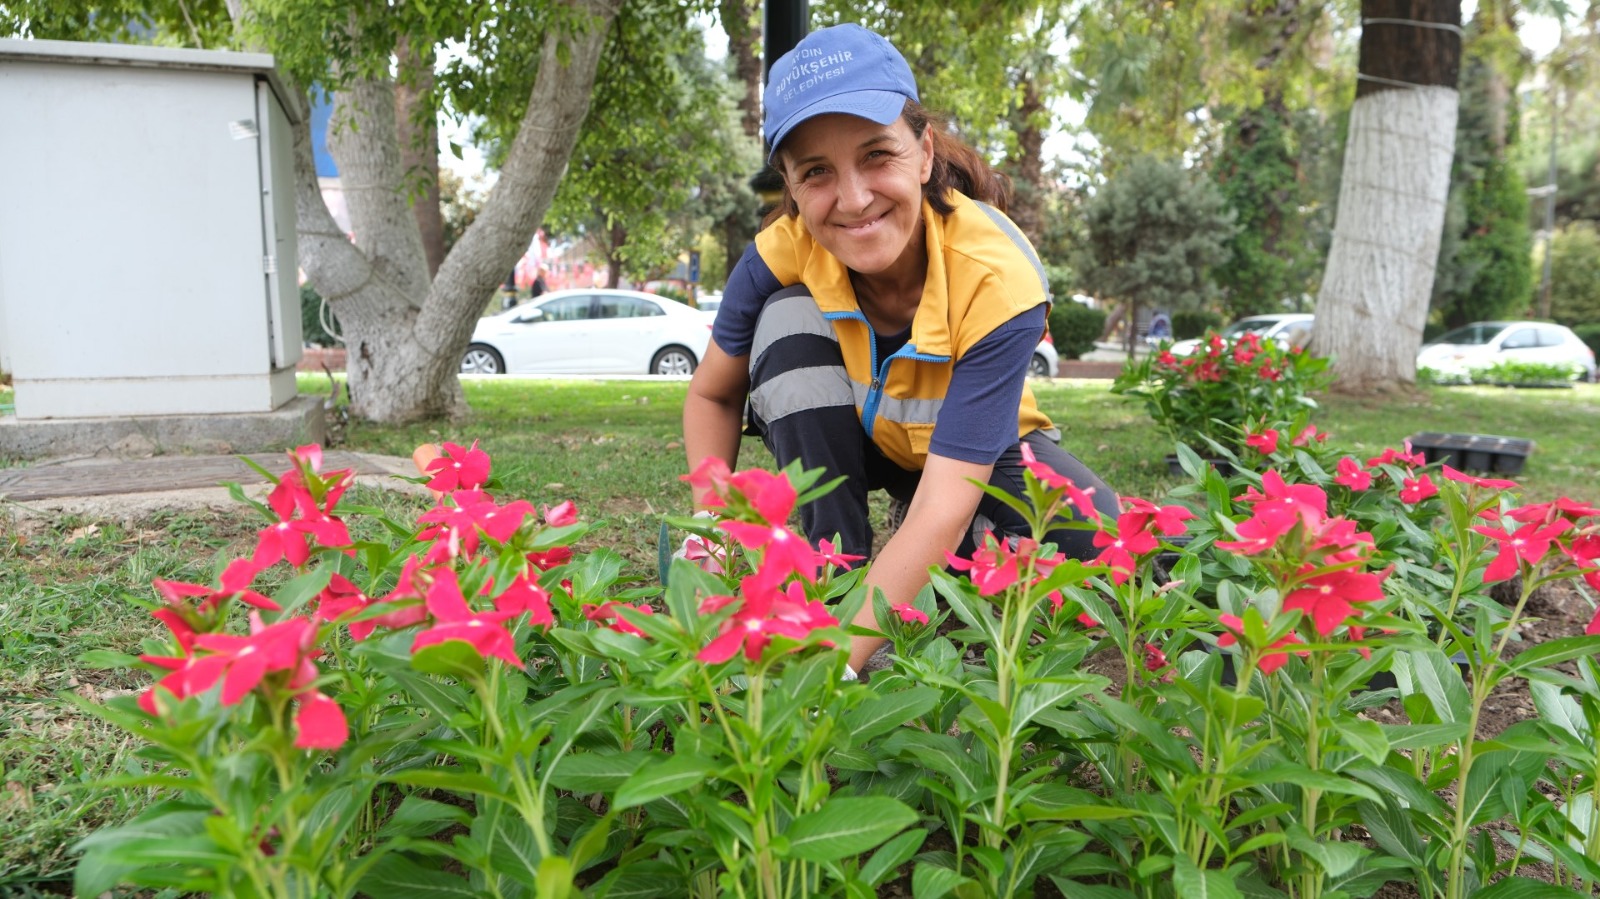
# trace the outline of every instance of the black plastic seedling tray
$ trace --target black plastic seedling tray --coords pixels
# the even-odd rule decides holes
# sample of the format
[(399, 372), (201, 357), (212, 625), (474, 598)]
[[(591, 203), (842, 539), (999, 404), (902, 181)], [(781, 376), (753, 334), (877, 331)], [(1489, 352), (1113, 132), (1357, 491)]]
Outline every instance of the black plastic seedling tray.
[(1459, 470), (1504, 474), (1519, 474), (1534, 445), (1532, 440), (1494, 435), (1424, 432), (1410, 436), (1409, 440), (1413, 451), (1422, 453), (1426, 462), (1441, 462)]

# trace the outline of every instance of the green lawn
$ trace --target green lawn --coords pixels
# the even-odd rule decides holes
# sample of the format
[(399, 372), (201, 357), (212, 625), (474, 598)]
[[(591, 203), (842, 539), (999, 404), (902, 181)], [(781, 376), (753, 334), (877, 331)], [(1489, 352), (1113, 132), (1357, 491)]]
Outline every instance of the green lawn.
[[(152, 598), (151, 577), (205, 580), (229, 557), (249, 551), (257, 524), (246, 515), (176, 514), (125, 524), (66, 517), (23, 519), (0, 508), (0, 835), (0, 894), (59, 889), (71, 872), (68, 848), (76, 837), (106, 821), (124, 818), (149, 797), (95, 789), (91, 781), (138, 764), (131, 745), (113, 731), (79, 714), (59, 696), (74, 689), (98, 696), (143, 687), (143, 679), (97, 669), (83, 654), (97, 650), (135, 652), (159, 630), (130, 597)], [(688, 509), (679, 419), (686, 383), (504, 380), (467, 383), (472, 412), (462, 423), (391, 427), (352, 423), (345, 432), (346, 448), (405, 456), (423, 440), (479, 441), (494, 457), (502, 494), (549, 505), (573, 498), (586, 518), (608, 521), (596, 540), (619, 550), (639, 575), (653, 575), (659, 516)], [(1363, 458), (1420, 431), (1477, 432), (1532, 438), (1538, 446), (1520, 479), (1530, 500), (1563, 495), (1600, 503), (1600, 386), (1582, 385), (1565, 391), (1435, 387), (1413, 399), (1327, 400), (1314, 421)], [(1179, 483), (1167, 475), (1162, 455), (1171, 451), (1137, 405), (1107, 392), (1109, 381), (1065, 381), (1035, 386), (1043, 406), (1062, 428), (1065, 444), (1124, 494), (1157, 497)], [(758, 441), (747, 439), (741, 461), (746, 467), (771, 464)], [(403, 506), (423, 501), (361, 490), (352, 499)], [(326, 378), (305, 376), (301, 389), (326, 393)]]

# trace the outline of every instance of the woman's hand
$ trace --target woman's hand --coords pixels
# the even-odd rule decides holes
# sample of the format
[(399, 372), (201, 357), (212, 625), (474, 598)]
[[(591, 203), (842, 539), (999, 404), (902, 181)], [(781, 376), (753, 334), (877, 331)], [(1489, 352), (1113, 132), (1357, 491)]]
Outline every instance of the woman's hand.
[[(945, 554), (959, 548), (983, 495), (977, 483), (987, 483), (994, 466), (971, 463), (930, 454), (904, 521), (872, 563), (863, 582), (871, 589), (881, 590), (890, 605), (909, 603), (929, 581), (929, 568), (946, 566)], [(851, 644), (849, 665), (857, 672), (885, 640), (874, 637), (854, 637)], [(875, 629), (879, 629), (870, 597), (852, 623)]]

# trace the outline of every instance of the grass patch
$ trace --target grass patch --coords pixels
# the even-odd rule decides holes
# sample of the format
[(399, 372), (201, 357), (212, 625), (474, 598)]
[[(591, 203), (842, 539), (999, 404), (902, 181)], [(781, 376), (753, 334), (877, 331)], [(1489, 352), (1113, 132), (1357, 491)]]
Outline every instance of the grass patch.
[[(61, 891), (70, 877), (69, 847), (77, 837), (107, 822), (123, 820), (151, 801), (149, 795), (95, 789), (92, 781), (138, 763), (132, 746), (117, 733), (78, 713), (60, 694), (74, 690), (95, 697), (143, 688), (147, 679), (93, 668), (78, 659), (96, 648), (133, 653), (162, 630), (130, 597), (152, 598), (150, 578), (205, 581), (231, 557), (250, 552), (258, 523), (243, 506), (238, 513), (167, 513), (144, 521), (119, 523), (68, 517), (23, 519), (0, 510), (0, 829), (0, 894)], [(348, 449), (405, 456), (421, 441), (478, 439), (494, 458), (502, 494), (549, 505), (573, 498), (586, 518), (608, 522), (586, 549), (605, 544), (623, 554), (633, 573), (653, 578), (659, 517), (689, 509), (680, 421), (686, 382), (505, 380), (475, 380), (464, 386), (473, 410), (463, 421), (394, 427), (352, 422), (344, 434)], [(1326, 399), (1313, 420), (1360, 456), (1370, 456), (1418, 431), (1472, 432), (1531, 438), (1538, 446), (1519, 479), (1530, 501), (1564, 496), (1600, 503), (1600, 455), (1594, 445), (1600, 413), (1600, 385), (1579, 385), (1568, 391), (1515, 391), (1484, 387), (1434, 388), (1380, 402)], [(1137, 403), (1109, 394), (1107, 381), (1061, 381), (1034, 385), (1041, 404), (1063, 430), (1063, 444), (1124, 494), (1158, 498), (1176, 485), (1162, 458), (1171, 448)], [(425, 500), (358, 487), (350, 501), (420, 512)], [(756, 438), (744, 439), (741, 466), (771, 466), (770, 457)], [(327, 378), (303, 375), (302, 390), (327, 395)]]

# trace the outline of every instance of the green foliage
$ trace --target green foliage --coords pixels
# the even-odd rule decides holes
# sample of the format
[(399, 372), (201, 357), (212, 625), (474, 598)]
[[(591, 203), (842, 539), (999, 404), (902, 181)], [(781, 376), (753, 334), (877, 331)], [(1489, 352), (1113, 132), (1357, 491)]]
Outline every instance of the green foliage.
[(1050, 310), (1048, 324), (1054, 346), (1063, 359), (1077, 359), (1093, 349), (1105, 326), (1106, 314), (1098, 309), (1093, 309), (1073, 300), (1063, 300), (1055, 303)]
[(1488, 366), (1472, 369), (1470, 373), (1473, 382), (1501, 386), (1571, 386), (1572, 381), (1583, 374), (1583, 369), (1575, 364), (1559, 363), (1545, 363), (1522, 360), (1503, 360)]
[(1576, 222), (1556, 232), (1551, 245), (1550, 315), (1556, 321), (1570, 326), (1600, 323), (1600, 233), (1593, 222)]
[(1213, 183), (1184, 169), (1180, 162), (1141, 157), (1119, 171), (1082, 204), (1085, 239), (1074, 252), (1072, 263), (1088, 293), (1145, 307), (1178, 310), (1198, 308), (1215, 292), (1207, 271), (1226, 257), (1225, 243), (1235, 234), (1234, 215)]
[(331, 308), (325, 308), (323, 299), (311, 285), (305, 284), (300, 287), (301, 324), (304, 342), (325, 347), (334, 346), (337, 342), (325, 325), (325, 321), (335, 332), (339, 331), (338, 319)]
[(1179, 340), (1199, 338), (1209, 330), (1220, 330), (1227, 323), (1219, 313), (1209, 310), (1180, 310), (1171, 315), (1173, 338)]
[(1600, 356), (1600, 323), (1573, 325), (1572, 330), (1581, 340)]
[(1312, 217), (1316, 206), (1312, 183), (1302, 172), (1301, 154), (1317, 152), (1317, 142), (1302, 142), (1287, 112), (1267, 106), (1239, 112), (1231, 123), (1224, 148), (1213, 166), (1213, 176), (1239, 226), (1228, 243), (1229, 256), (1213, 270), (1227, 314), (1233, 317), (1278, 310), (1283, 299), (1309, 293), (1320, 273), (1321, 257), (1311, 225), (1322, 220)]
[[(618, 267), (634, 280), (646, 280), (669, 268), (713, 221), (722, 219), (736, 204), (755, 205), (722, 175), (737, 181), (754, 170), (759, 152), (739, 128), (728, 81), (705, 56), (703, 35), (690, 27), (688, 5), (627, 4), (617, 16), (599, 67), (608, 77), (595, 95), (583, 132), (549, 213), (550, 226), (563, 234), (588, 237), (593, 261)], [(661, 40), (663, 35), (682, 35), (681, 41)]]

